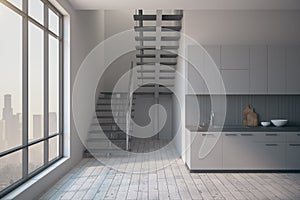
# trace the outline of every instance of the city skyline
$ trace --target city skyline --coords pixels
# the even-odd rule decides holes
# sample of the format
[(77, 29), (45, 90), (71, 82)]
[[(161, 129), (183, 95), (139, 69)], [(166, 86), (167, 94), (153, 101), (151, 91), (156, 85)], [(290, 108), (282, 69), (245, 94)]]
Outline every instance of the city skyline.
[[(1, 146), (0, 151), (1, 151), (21, 145), (22, 139), (22, 113), (14, 113), (14, 109), (12, 103), (13, 98), (11, 94), (4, 94), (4, 102), (1, 114), (3, 115), (0, 121), (0, 136)], [(33, 140), (38, 139), (43, 137), (44, 133), (44, 118), (43, 114), (30, 114), (29, 117), (29, 140)], [(49, 122), (49, 134), (53, 134), (58, 131), (57, 114), (56, 112), (49, 112), (48, 118)]]

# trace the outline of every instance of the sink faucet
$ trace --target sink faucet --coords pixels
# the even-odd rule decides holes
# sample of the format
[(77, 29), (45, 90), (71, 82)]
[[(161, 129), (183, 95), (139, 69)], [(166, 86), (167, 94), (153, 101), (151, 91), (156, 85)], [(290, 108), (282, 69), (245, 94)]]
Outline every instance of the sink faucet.
[(214, 119), (215, 115), (213, 111), (211, 111), (209, 122), (211, 122), (209, 124), (210, 126), (214, 126)]

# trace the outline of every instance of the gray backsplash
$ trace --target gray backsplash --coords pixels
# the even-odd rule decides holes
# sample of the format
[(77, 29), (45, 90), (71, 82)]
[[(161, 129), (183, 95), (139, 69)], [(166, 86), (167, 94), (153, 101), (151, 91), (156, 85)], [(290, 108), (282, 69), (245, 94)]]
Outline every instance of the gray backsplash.
[[(227, 109), (226, 116), (225, 125), (242, 125), (242, 113), (244, 108), (249, 104), (255, 111), (259, 117), (259, 121), (269, 121), (272, 119), (288, 119), (291, 126), (300, 125), (300, 95), (227, 95)], [(220, 99), (220, 96), (216, 95), (208, 96), (210, 95), (200, 95), (196, 96), (188, 95), (186, 97), (186, 125), (194, 125), (198, 124), (207, 123), (210, 115), (211, 105), (211, 98)], [(200, 113), (200, 119), (198, 120), (195, 107), (195, 103), (192, 102), (197, 99)], [(218, 118), (218, 108), (214, 108), (215, 118), (215, 125), (221, 124)]]

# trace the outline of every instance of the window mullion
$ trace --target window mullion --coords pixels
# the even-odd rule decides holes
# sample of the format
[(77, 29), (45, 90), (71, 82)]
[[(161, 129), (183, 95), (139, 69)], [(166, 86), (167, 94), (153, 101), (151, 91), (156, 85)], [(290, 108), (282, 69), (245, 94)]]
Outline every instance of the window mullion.
[[(63, 96), (64, 90), (64, 83), (63, 85), (64, 75), (63, 56), (63, 40), (60, 40), (59, 43), (59, 134), (60, 132), (59, 139), (59, 157), (62, 157), (64, 153), (63, 150), (64, 129), (63, 125), (64, 121), (63, 122), (64, 116), (64, 106), (63, 108), (64, 102)], [(61, 38), (65, 37), (63, 35), (63, 17), (59, 16), (59, 37)]]
[[(22, 82), (22, 97), (23, 101), (22, 112), (23, 112), (22, 119), (22, 146), (26, 146), (22, 151), (22, 175), (23, 179), (28, 177), (28, 146), (27, 148), (28, 142), (28, 50), (29, 52), (28, 43), (28, 16), (26, 15), (27, 16), (23, 16), (22, 29), (22, 49), (23, 47), (22, 54), (22, 68), (23, 70), (22, 75), (23, 73)], [(23, 0), (23, 10), (27, 15), (28, 13), (28, 0)]]
[[(48, 18), (48, 8), (46, 4), (44, 4), (44, 25), (46, 29), (45, 31), (44, 29), (44, 138), (48, 138), (49, 134), (49, 86), (49, 43), (48, 26), (49, 23)], [(44, 164), (46, 165), (49, 161), (49, 140), (45, 140), (44, 145)]]

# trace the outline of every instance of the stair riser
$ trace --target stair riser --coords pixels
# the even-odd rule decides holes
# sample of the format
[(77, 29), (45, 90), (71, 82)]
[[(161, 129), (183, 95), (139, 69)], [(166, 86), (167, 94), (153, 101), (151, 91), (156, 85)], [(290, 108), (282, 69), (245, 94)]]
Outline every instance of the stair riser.
[(114, 106), (108, 105), (98, 105), (96, 106), (96, 110), (104, 110), (113, 109), (122, 110), (126, 110), (127, 106), (126, 104), (122, 105), (112, 105)]
[(97, 157), (104, 157), (102, 158), (111, 157), (122, 157), (130, 155), (126, 152), (122, 151), (120, 152), (99, 152), (91, 154), (89, 153), (84, 153), (84, 157), (87, 158), (93, 158), (94, 156)]
[(105, 149), (103, 150), (107, 149), (112, 148), (114, 149), (119, 148), (125, 148), (126, 146), (126, 141), (122, 142), (117, 142), (113, 144), (109, 141), (104, 141), (106, 142), (88, 142), (87, 147), (89, 149), (100, 149), (98, 150)]

